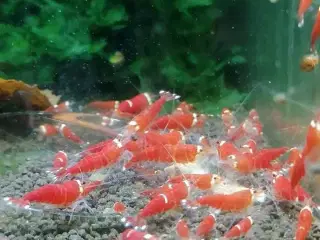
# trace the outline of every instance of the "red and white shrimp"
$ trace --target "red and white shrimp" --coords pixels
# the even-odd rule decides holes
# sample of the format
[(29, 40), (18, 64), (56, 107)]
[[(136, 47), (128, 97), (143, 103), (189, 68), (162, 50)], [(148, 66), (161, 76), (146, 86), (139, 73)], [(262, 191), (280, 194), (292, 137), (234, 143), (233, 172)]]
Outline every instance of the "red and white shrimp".
[(81, 138), (74, 133), (71, 129), (64, 124), (61, 124), (58, 128), (60, 134), (65, 138), (75, 143), (79, 144), (83, 144), (84, 142)]
[(239, 150), (243, 153), (249, 153), (253, 154), (257, 152), (257, 145), (256, 141), (255, 141), (251, 139), (249, 139), (246, 143), (239, 147), (241, 148)]
[(175, 114), (176, 113), (189, 113), (194, 109), (193, 104), (190, 104), (184, 101), (180, 103), (177, 107), (173, 113)]
[(199, 205), (203, 206), (207, 206), (220, 210), (228, 212), (239, 212), (244, 210), (251, 206), (255, 200), (262, 201), (264, 201), (265, 195), (263, 191), (257, 190), (247, 189), (245, 190), (244, 190), (229, 194), (215, 194), (203, 196), (199, 197), (196, 201)]
[(303, 150), (301, 154), (302, 156), (302, 158), (306, 158), (306, 159), (314, 162), (315, 161), (319, 158), (320, 154), (320, 116), (317, 116), (316, 119), (311, 121), (309, 126), (308, 129), (306, 137), (306, 142)]
[(193, 128), (195, 127), (200, 128), (204, 125), (205, 115), (199, 115), (195, 113), (176, 113), (178, 114), (167, 115), (160, 117), (154, 121), (154, 123), (149, 127), (154, 130), (159, 129), (169, 129), (180, 130), (184, 131), (184, 130)]
[(294, 149), (291, 153), (290, 157), (291, 155), (290, 161), (293, 161), (289, 170), (290, 181), (291, 183), (292, 188), (295, 188), (302, 178), (305, 176), (306, 172), (305, 167), (305, 163), (304, 159), (300, 153), (297, 149)]
[(181, 219), (177, 222), (176, 229), (177, 236), (181, 239), (184, 239), (185, 240), (189, 239), (190, 235), (190, 231), (188, 226), (185, 220)]
[(135, 132), (144, 132), (150, 124), (157, 116), (160, 112), (163, 106), (166, 102), (172, 100), (177, 99), (180, 97), (178, 95), (172, 94), (168, 92), (160, 91), (160, 98), (157, 100), (146, 109), (144, 110), (132, 119), (128, 124), (126, 128), (127, 131), (131, 134)]
[(221, 114), (221, 118), (226, 129), (227, 128), (228, 128), (232, 126), (234, 121), (234, 116), (232, 112), (227, 108), (223, 108)]
[(276, 199), (282, 201), (280, 200), (293, 201), (295, 200), (297, 195), (296, 194), (295, 190), (292, 188), (290, 180), (284, 176), (276, 173), (274, 173), (273, 186), (274, 196), (275, 194)]
[(260, 118), (260, 117), (256, 109), (251, 109), (249, 112), (248, 117), (251, 121), (255, 122), (259, 122)]
[(49, 137), (57, 135), (59, 132), (56, 126), (55, 126), (51, 124), (44, 124), (40, 126), (39, 129), (40, 134), (46, 137)]
[(166, 190), (152, 198), (148, 204), (141, 210), (140, 210), (138, 214), (138, 218), (141, 219), (148, 217), (153, 216), (157, 214), (163, 213), (168, 211), (174, 209), (180, 205), (181, 201), (185, 199), (189, 196), (190, 188), (190, 183), (187, 181), (183, 181), (183, 182), (175, 184), (173, 184), (172, 188)]
[(310, 229), (311, 229), (313, 219), (312, 210), (309, 206), (304, 206), (306, 207), (302, 208), (299, 214), (298, 221), (296, 229), (295, 238), (297, 240), (304, 240), (308, 237)]
[(210, 234), (210, 233), (213, 229), (215, 225), (216, 221), (216, 219), (215, 215), (211, 214), (209, 215), (204, 217), (202, 221), (199, 224), (196, 230), (196, 236), (203, 237), (204, 237)]
[(244, 137), (245, 136), (253, 138), (256, 138), (262, 136), (263, 134), (262, 129), (263, 131), (263, 125), (259, 122), (261, 121), (253, 121), (251, 118), (255, 118), (255, 116), (250, 116), (252, 117), (247, 119), (241, 124), (237, 127), (233, 125), (228, 128), (227, 130), (227, 134), (231, 141), (236, 141)]
[(109, 100), (111, 101), (96, 101), (90, 102), (87, 106), (87, 107), (101, 111), (105, 112), (108, 111), (114, 111), (118, 110), (119, 106), (119, 101)]
[(138, 231), (134, 229), (128, 229), (126, 230), (120, 234), (120, 240), (157, 240), (158, 238), (146, 232)]
[(286, 147), (282, 147), (280, 148), (276, 148), (262, 149), (257, 153), (256, 154), (246, 153), (241, 154), (241, 153), (235, 155), (236, 162), (235, 160), (234, 166), (239, 172), (244, 173), (248, 173), (263, 169), (276, 170), (278, 170), (279, 166), (278, 164), (273, 162), (276, 159), (287, 151), (289, 149)]
[(54, 158), (53, 163), (53, 170), (57, 172), (58, 173), (65, 170), (67, 166), (68, 162), (68, 158), (67, 154), (63, 151), (58, 151)]
[(298, 16), (298, 27), (302, 27), (304, 24), (304, 15), (306, 12), (310, 7), (312, 3), (312, 0), (300, 0), (298, 11), (297, 18)]
[(228, 160), (228, 159), (230, 156), (238, 154), (239, 152), (238, 148), (232, 143), (227, 141), (222, 141), (217, 144), (217, 149), (219, 157), (219, 159), (224, 160)]
[(315, 22), (312, 29), (311, 36), (310, 50), (312, 53), (317, 52), (316, 49), (316, 42), (318, 39), (320, 35), (320, 7), (319, 7), (316, 17)]
[(84, 157), (78, 162), (64, 171), (64, 175), (75, 175), (83, 173), (87, 173), (95, 171), (99, 169), (107, 167), (117, 162), (118, 159), (124, 151), (123, 146), (118, 139), (114, 139), (111, 146), (106, 146), (106, 148), (101, 150), (100, 152), (88, 155)]
[(99, 152), (104, 148), (108, 146), (112, 145), (112, 143), (113, 139), (109, 139), (104, 141), (88, 146), (84, 152), (83, 151), (82, 156), (84, 156), (91, 153), (95, 153)]
[(221, 177), (215, 174), (183, 174), (185, 175), (181, 175), (173, 177), (168, 180), (169, 183), (176, 183), (181, 182), (185, 180), (188, 180), (190, 183), (191, 184), (201, 190), (208, 190), (213, 188), (216, 184), (220, 184), (222, 179), (221, 178)]
[(232, 238), (244, 236), (251, 228), (253, 224), (253, 220), (251, 216), (248, 216), (242, 220), (234, 226), (226, 233), (225, 232), (224, 238)]
[(141, 93), (130, 99), (122, 101), (119, 105), (118, 109), (120, 112), (134, 114), (138, 114), (144, 110), (150, 105), (152, 104), (152, 98), (150, 94), (148, 93)]
[(165, 145), (163, 146), (159, 145), (147, 147), (147, 148), (138, 153), (135, 153), (128, 163), (125, 164), (124, 168), (129, 168), (136, 164), (146, 161), (169, 163), (187, 163), (194, 162), (199, 154), (203, 152), (203, 148), (199, 145), (185, 144), (179, 144), (175, 145)]
[(181, 142), (183, 142), (185, 141), (185, 137), (183, 133), (184, 132), (178, 131), (173, 130), (168, 133), (161, 134), (161, 133), (154, 131), (147, 131), (143, 134), (142, 135), (138, 141), (142, 141), (143, 142), (143, 146), (165, 145), (169, 144), (170, 145), (175, 145)]
[(5, 198), (4, 200), (10, 204), (15, 204), (22, 207), (26, 208), (30, 208), (30, 203), (35, 203), (48, 204), (53, 205), (57, 207), (66, 207), (72, 204), (76, 201), (88, 195), (92, 191), (98, 187), (101, 183), (101, 181), (96, 181), (88, 183), (83, 185), (79, 180), (71, 180), (58, 184), (48, 184), (38, 188), (26, 194), (22, 197), (17, 199), (15, 198)]

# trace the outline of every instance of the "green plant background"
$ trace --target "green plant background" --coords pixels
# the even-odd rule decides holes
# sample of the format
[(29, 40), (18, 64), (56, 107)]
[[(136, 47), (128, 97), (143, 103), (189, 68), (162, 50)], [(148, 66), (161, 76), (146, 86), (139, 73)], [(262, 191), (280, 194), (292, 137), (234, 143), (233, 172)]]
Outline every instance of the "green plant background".
[[(162, 89), (175, 91), (204, 111), (214, 113), (222, 106), (231, 105), (240, 101), (245, 95), (234, 88), (226, 87), (225, 69), (247, 64), (243, 52), (243, 48), (238, 43), (223, 41), (224, 26), (233, 27), (225, 21), (228, 10), (233, 7), (234, 1), (200, 0), (141, 0), (137, 1), (119, 0), (85, 0), (81, 1), (75, 0), (64, 1), (60, 0), (9, 0), (0, 2), (0, 77), (20, 79), (28, 83), (51, 88), (65, 97), (81, 100), (117, 98), (121, 99), (129, 97), (139, 91), (156, 91)], [(110, 59), (116, 51), (120, 51), (124, 56), (125, 61), (121, 64), (112, 65)], [(236, 38), (231, 33), (227, 38)], [(78, 91), (74, 91), (76, 86)]]

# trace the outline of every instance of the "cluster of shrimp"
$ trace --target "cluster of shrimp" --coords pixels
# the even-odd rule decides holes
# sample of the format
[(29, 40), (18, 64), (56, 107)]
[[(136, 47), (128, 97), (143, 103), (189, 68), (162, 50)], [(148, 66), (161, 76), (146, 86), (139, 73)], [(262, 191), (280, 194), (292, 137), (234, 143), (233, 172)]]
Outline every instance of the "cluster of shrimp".
[[(166, 176), (166, 182), (160, 187), (149, 189), (140, 194), (151, 199), (135, 216), (126, 216), (122, 219), (126, 229), (119, 237), (124, 240), (158, 239), (147, 232), (148, 218), (180, 209), (187, 211), (205, 210), (206, 214), (198, 225), (195, 231), (191, 231), (185, 218), (181, 218), (176, 225), (177, 239), (199, 239), (214, 236), (217, 217), (229, 213), (245, 213), (268, 200), (279, 201), (298, 202), (303, 205), (299, 214), (296, 229), (296, 239), (304, 239), (308, 236), (313, 217), (312, 210), (318, 210), (318, 206), (300, 184), (302, 178), (306, 175), (305, 164), (316, 161), (320, 153), (320, 115), (311, 121), (306, 138), (306, 142), (303, 150), (293, 147), (262, 148), (257, 145), (263, 135), (263, 127), (258, 112), (252, 108), (245, 120), (238, 124), (232, 111), (224, 108), (218, 120), (222, 125), (224, 139), (216, 139), (206, 134), (206, 123), (213, 120), (214, 116), (195, 113), (192, 105), (182, 101), (171, 114), (160, 116), (160, 112), (166, 102), (180, 99), (177, 95), (160, 90), (158, 99), (152, 102), (153, 98), (147, 93), (140, 94), (131, 99), (120, 102), (112, 101), (91, 102), (88, 106), (104, 112), (110, 112), (121, 115), (132, 114), (132, 118), (117, 136), (87, 147), (77, 162), (69, 163), (66, 152), (60, 151), (54, 156), (52, 173), (58, 183), (48, 184), (27, 193), (20, 198), (5, 197), (7, 204), (30, 209), (32, 204), (43, 204), (61, 208), (69, 207), (86, 197), (91, 191), (103, 186), (104, 179), (92, 180), (96, 173), (104, 169), (120, 166), (119, 171), (134, 171), (145, 174), (150, 170), (159, 172)], [(245, 236), (254, 224), (254, 215), (246, 216), (223, 234), (222, 239)], [(266, 180), (265, 186), (272, 185), (271, 194), (261, 184), (257, 187), (240, 179), (253, 178)], [(122, 202), (115, 202), (114, 211), (118, 213), (125, 213), (126, 207)], [(89, 182), (84, 183), (76, 178), (87, 174)], [(287, 160), (280, 159), (289, 152)]]

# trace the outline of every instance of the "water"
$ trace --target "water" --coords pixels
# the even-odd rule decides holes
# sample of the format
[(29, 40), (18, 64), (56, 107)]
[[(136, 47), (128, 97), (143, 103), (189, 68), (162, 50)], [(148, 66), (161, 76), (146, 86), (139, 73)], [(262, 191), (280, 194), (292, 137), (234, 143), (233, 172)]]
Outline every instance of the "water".
[[(296, 228), (298, 212), (307, 201), (280, 203), (272, 186), (272, 176), (267, 169), (243, 176), (235, 167), (242, 158), (232, 153), (227, 162), (221, 162), (217, 154), (220, 142), (229, 141), (231, 131), (242, 126), (245, 132), (243, 138), (235, 142), (238, 149), (250, 138), (255, 138), (259, 148), (286, 146), (304, 148), (309, 125), (318, 109), (320, 99), (318, 83), (319, 67), (308, 73), (299, 69), (302, 56), (309, 54), (310, 36), (320, 2), (315, 1), (305, 14), (304, 26), (299, 29), (297, 17), (298, 0), (258, 1), (239, 0), (235, 1), (210, 0), (198, 1), (163, 0), (147, 1), (93, 1), (25, 0), (17, 1), (5, 0), (0, 3), (0, 50), (0, 197), (19, 197), (35, 188), (54, 183), (52, 164), (56, 152), (63, 149), (69, 156), (68, 167), (77, 163), (90, 145), (118, 137), (123, 144), (146, 136), (143, 132), (130, 135), (127, 126), (137, 112), (118, 113), (118, 106), (125, 103), (129, 106), (146, 106), (158, 98), (160, 89), (181, 95), (181, 100), (194, 105), (186, 111), (188, 115), (176, 130), (184, 132), (181, 141), (205, 152), (196, 162), (181, 165), (179, 159), (189, 160), (190, 155), (172, 156), (176, 154), (163, 147), (161, 154), (167, 154), (166, 163), (149, 163), (132, 170), (124, 170), (123, 166), (137, 153), (130, 149), (112, 166), (70, 178), (86, 182), (98, 179), (104, 181), (99, 187), (76, 205), (65, 207), (32, 203), (29, 210), (4, 201), (0, 201), (0, 230), (0, 237), (11, 239), (117, 239), (125, 229), (136, 226), (136, 230), (150, 233), (161, 239), (181, 239), (175, 228), (180, 219), (186, 220), (192, 239), (201, 239), (195, 236), (196, 229), (203, 217), (211, 213), (216, 214), (216, 226), (209, 234), (209, 239), (220, 238), (240, 220), (251, 214), (255, 223), (245, 237), (249, 239), (292, 239)], [(190, 173), (207, 173), (220, 175), (224, 179), (219, 191), (215, 189), (206, 190), (192, 187), (187, 199), (179, 199), (179, 208), (138, 222), (136, 216), (149, 201), (141, 192), (159, 187), (174, 175), (183, 174), (184, 179)], [(217, 214), (215, 210), (205, 207), (192, 209), (198, 196), (232, 189), (237, 192), (242, 187), (262, 189), (267, 199), (256, 201), (247, 212)], [(307, 175), (301, 183), (317, 202), (319, 198), (317, 163), (306, 162)], [(160, 114), (182, 113), (176, 108), (181, 101), (170, 101), (162, 107)], [(86, 106), (92, 101), (108, 101), (110, 109), (103, 112)], [(63, 124), (83, 140), (80, 145), (70, 141), (70, 133), (58, 133)], [(227, 126), (221, 113), (223, 107), (233, 111), (233, 127)], [(61, 112), (42, 112), (49, 107), (68, 101), (72, 104)], [(248, 112), (253, 108), (258, 111), (263, 129), (259, 130), (260, 122), (248, 120)], [(56, 136), (50, 137), (41, 135), (44, 124), (51, 124)], [(126, 211), (121, 214), (115, 212), (113, 206), (116, 201), (126, 205)], [(281, 172), (287, 172), (289, 167), (285, 162), (287, 154), (274, 161), (282, 165)], [(138, 101), (131, 98), (142, 92), (149, 92)], [(316, 226), (309, 234), (315, 238), (318, 230)], [(124, 217), (131, 220), (131, 226), (120, 220)], [(170, 122), (161, 135), (170, 130)], [(146, 145), (139, 145), (142, 150), (148, 149)], [(156, 119), (148, 119), (149, 124)]]

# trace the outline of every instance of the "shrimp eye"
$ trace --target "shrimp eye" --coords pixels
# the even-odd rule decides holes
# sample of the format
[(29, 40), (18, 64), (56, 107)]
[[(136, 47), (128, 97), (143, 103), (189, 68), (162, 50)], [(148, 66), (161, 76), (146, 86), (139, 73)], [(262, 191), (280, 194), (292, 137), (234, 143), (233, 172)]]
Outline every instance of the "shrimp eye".
[(139, 138), (135, 135), (132, 135), (131, 138), (132, 141), (137, 141), (138, 139)]
[(264, 186), (260, 189), (265, 190), (267, 190), (267, 188), (268, 187)]
[(217, 180), (217, 177), (212, 178), (215, 180)]
[(253, 190), (254, 195), (256, 192), (257, 194), (257, 190)]
[(203, 148), (201, 146), (197, 146), (197, 153), (199, 153), (203, 151)]

